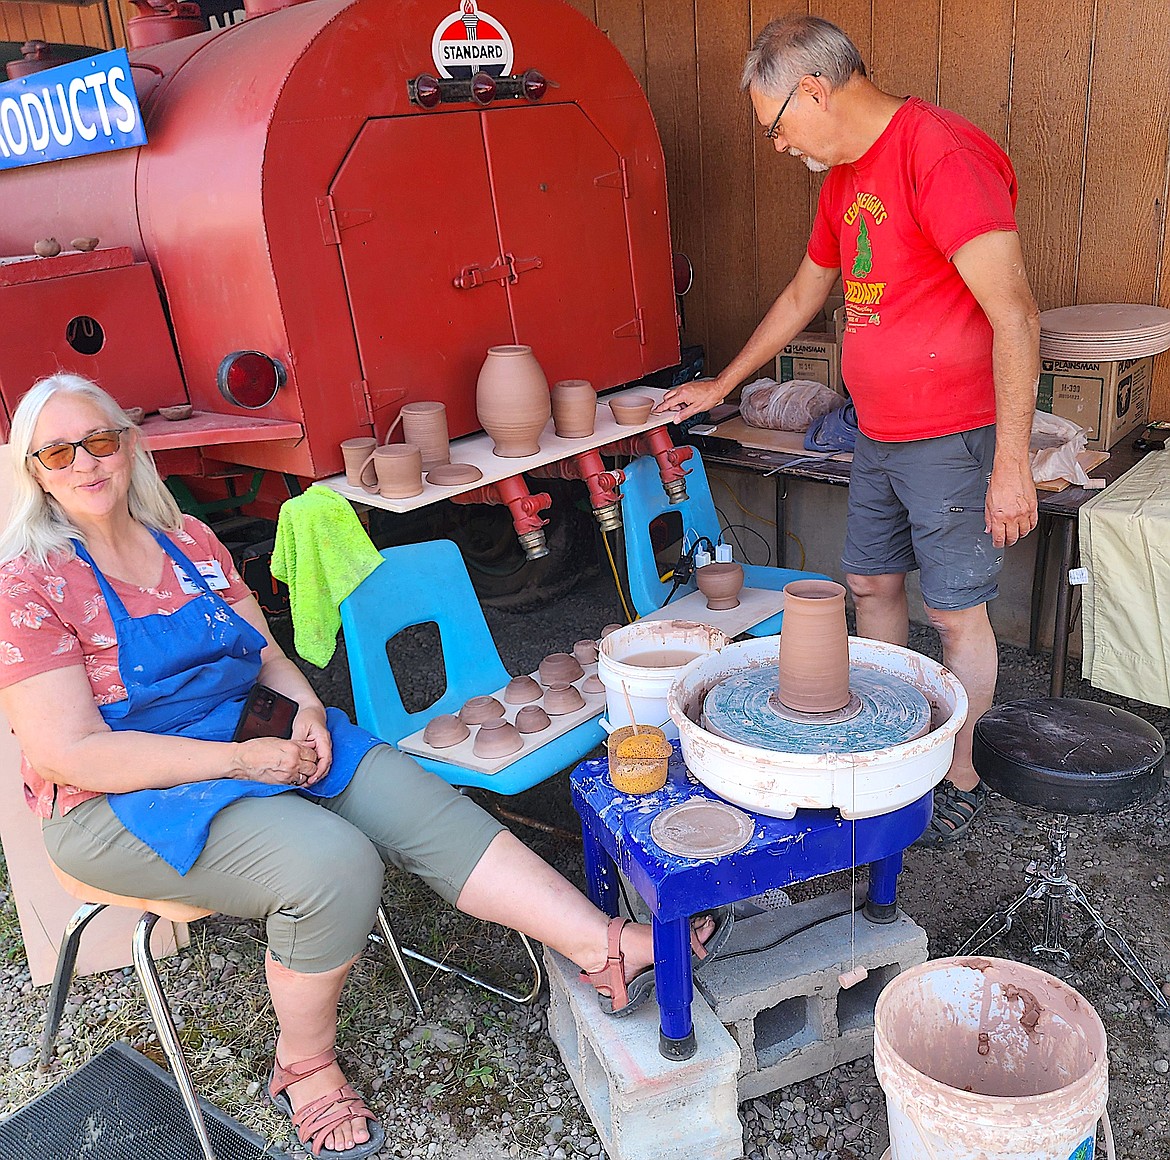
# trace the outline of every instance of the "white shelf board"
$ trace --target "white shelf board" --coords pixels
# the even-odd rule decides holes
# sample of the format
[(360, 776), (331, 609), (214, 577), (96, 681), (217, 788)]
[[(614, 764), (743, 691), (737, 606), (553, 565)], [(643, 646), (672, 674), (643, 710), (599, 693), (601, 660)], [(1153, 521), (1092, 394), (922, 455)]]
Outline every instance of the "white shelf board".
[[(353, 502), (398, 513), (406, 513), (522, 473), (536, 467), (560, 461), (580, 452), (589, 450), (663, 426), (673, 421), (674, 413), (654, 414), (643, 424), (618, 425), (606, 401), (602, 398), (598, 403), (596, 424), (593, 435), (578, 439), (567, 439), (556, 436), (551, 418), (541, 436), (539, 453), (526, 457), (508, 458), (495, 455), (491, 436), (481, 432), (452, 441), (450, 447), (451, 462), (472, 464), (483, 473), (483, 478), (469, 484), (438, 486), (425, 482), (419, 495), (403, 499), (389, 499), (348, 484), (343, 473), (318, 481), (318, 485), (331, 488)], [(657, 404), (667, 391), (660, 388), (629, 388), (629, 393), (652, 396)], [(615, 392), (613, 397), (625, 392)]]
[(739, 606), (725, 610), (709, 610), (706, 598), (700, 591), (694, 591), (662, 608), (640, 617), (640, 621), (667, 620), (681, 620), (704, 624), (717, 628), (734, 638), (784, 609), (785, 597), (783, 590), (758, 589), (745, 587), (739, 594)]

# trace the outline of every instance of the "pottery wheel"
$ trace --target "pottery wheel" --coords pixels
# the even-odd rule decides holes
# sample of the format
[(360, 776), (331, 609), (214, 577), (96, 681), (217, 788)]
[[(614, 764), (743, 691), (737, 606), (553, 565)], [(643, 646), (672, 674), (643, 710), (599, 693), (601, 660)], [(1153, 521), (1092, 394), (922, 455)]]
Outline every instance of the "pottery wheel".
[(734, 674), (708, 692), (705, 701), (701, 725), (711, 733), (754, 748), (789, 753), (859, 753), (876, 751), (925, 735), (931, 727), (931, 704), (919, 689), (893, 674), (864, 666), (850, 666), (850, 690), (861, 702), (860, 711), (846, 721), (833, 720), (830, 713), (823, 722), (805, 714), (800, 721), (777, 712), (774, 697), (778, 684), (778, 664), (748, 669)]
[(739, 851), (750, 841), (754, 833), (754, 822), (747, 813), (726, 803), (706, 800), (690, 800), (668, 807), (655, 817), (650, 825), (650, 836), (661, 849), (677, 856), (698, 859), (717, 858)]

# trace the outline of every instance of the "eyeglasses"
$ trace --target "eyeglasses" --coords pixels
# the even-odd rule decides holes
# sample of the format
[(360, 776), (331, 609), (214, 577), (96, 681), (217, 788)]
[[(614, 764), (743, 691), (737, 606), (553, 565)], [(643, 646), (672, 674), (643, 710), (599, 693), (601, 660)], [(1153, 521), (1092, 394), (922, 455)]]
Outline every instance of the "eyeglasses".
[[(781, 106), (779, 111), (769, 127), (764, 134), (765, 139), (772, 141), (776, 140), (779, 135), (779, 123), (788, 105), (791, 101), (804, 77), (801, 77), (790, 91), (787, 97)], [(821, 77), (821, 72), (815, 72), (807, 75), (814, 77)]]
[(120, 448), (122, 436), (129, 428), (121, 428), (95, 432), (78, 441), (67, 441), (50, 444), (30, 454), (29, 458), (36, 458), (44, 468), (51, 470), (59, 470), (69, 467), (74, 463), (77, 448), (82, 447), (94, 458), (105, 458), (116, 454)]

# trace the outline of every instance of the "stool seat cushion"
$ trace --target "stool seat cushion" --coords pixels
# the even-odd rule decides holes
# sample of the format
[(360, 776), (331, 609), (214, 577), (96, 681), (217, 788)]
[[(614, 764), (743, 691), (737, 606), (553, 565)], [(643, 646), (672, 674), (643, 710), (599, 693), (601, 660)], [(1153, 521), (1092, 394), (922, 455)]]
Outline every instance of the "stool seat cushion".
[(1166, 743), (1153, 725), (1132, 713), (1105, 704), (1073, 698), (1033, 698), (994, 706), (975, 723), (973, 743), (973, 764), (986, 786), (1014, 801), (1056, 813), (1075, 814), (1113, 813), (1150, 799), (1162, 784)]

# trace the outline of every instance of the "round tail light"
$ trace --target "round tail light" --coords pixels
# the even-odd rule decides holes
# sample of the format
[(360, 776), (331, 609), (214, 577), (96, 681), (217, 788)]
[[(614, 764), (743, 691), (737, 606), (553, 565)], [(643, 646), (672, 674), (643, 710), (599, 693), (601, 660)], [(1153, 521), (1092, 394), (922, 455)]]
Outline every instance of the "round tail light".
[(415, 99), (420, 106), (428, 110), (437, 107), (441, 100), (442, 93), (439, 80), (432, 75), (423, 73), (415, 79), (414, 85)]
[(541, 73), (534, 69), (529, 69), (523, 74), (522, 81), (523, 94), (526, 99), (537, 101), (544, 97), (548, 86), (547, 80)]
[(494, 77), (488, 73), (481, 71), (472, 76), (471, 91), (473, 100), (482, 105), (486, 105), (492, 102), (496, 95), (496, 82)]
[(287, 372), (280, 362), (261, 352), (255, 351), (238, 351), (230, 353), (222, 360), (217, 372), (217, 385), (222, 395), (232, 404), (249, 409), (259, 409), (270, 403), (287, 379)]

